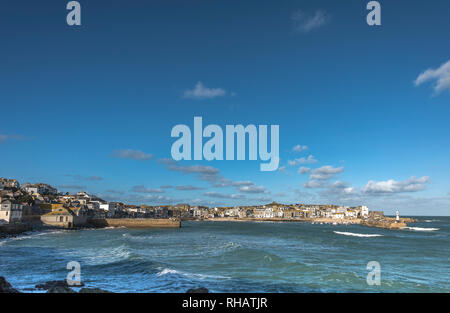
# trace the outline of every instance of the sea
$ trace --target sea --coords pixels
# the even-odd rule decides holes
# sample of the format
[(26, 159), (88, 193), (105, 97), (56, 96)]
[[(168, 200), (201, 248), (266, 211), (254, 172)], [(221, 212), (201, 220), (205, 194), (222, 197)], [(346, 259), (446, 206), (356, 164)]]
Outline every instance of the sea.
[[(5, 277), (17, 290), (29, 292), (44, 292), (33, 289), (36, 284), (54, 280), (65, 280), (71, 270), (67, 268), (68, 262), (79, 262), (81, 279), (85, 286), (126, 293), (162, 293), (185, 292), (191, 288), (205, 287), (212, 292), (265, 292), (288, 293), (319, 292), (450, 292), (450, 217), (417, 217), (419, 222), (400, 230), (390, 230), (353, 225), (314, 224), (303, 222), (239, 222), (185, 221), (180, 229), (134, 229), (118, 228), (71, 230), (51, 230), (27, 233), (17, 237), (0, 239), (0, 276)], [(374, 268), (380, 275), (374, 277)]]

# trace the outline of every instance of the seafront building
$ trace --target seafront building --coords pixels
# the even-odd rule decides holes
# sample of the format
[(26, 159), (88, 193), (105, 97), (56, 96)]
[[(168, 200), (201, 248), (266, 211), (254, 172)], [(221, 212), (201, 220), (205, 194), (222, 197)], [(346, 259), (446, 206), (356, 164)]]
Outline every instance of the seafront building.
[(133, 205), (117, 202), (109, 202), (83, 191), (72, 194), (63, 194), (49, 184), (41, 183), (26, 183), (21, 186), (18, 181), (14, 179), (0, 178), (0, 223), (39, 222), (45, 225), (64, 227), (75, 227), (82, 226), (89, 219), (136, 218), (169, 219), (167, 218), (202, 220), (220, 218), (230, 219), (293, 220), (315, 220), (324, 219), (339, 222), (345, 222), (370, 218), (374, 220), (384, 219), (384, 214), (379, 211), (369, 211), (368, 206), (360, 206), (354, 207), (325, 204), (281, 204), (274, 202), (264, 205), (248, 206), (220, 207), (192, 206), (184, 204), (161, 206)]
[(9, 223), (20, 222), (22, 218), (22, 204), (18, 203), (17, 201), (6, 199), (2, 201), (0, 197), (0, 204), (1, 202), (0, 211), (0, 223)]

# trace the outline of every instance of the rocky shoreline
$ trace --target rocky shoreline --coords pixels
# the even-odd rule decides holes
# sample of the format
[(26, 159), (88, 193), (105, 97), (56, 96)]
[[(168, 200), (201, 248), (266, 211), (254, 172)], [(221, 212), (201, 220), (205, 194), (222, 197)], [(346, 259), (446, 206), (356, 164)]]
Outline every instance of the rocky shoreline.
[(398, 223), (394, 218), (383, 216), (384, 217), (376, 219), (372, 218), (360, 219), (362, 218), (354, 219), (343, 219), (321, 218), (288, 218), (290, 219), (282, 218), (216, 218), (197, 220), (195, 221), (223, 222), (309, 222), (313, 224), (318, 224), (351, 225), (351, 224), (388, 229), (394, 230), (403, 228), (407, 227), (408, 223), (414, 223), (418, 221), (412, 218), (401, 218)]
[[(59, 281), (50, 281), (40, 284), (35, 285), (35, 288), (30, 288), (25, 291), (45, 291), (45, 293), (68, 293), (72, 294), (79, 293), (113, 293), (113, 292), (105, 290), (99, 288), (89, 287), (85, 287), (85, 284), (83, 283), (73, 286), (69, 285), (66, 281), (63, 280)], [(0, 276), (0, 293), (23, 293), (12, 286), (4, 277)], [(189, 289), (185, 293), (209, 293), (209, 289), (202, 287)], [(77, 292), (72, 288), (82, 288)]]
[(31, 224), (25, 223), (19, 223), (17, 224), (4, 224), (0, 225), (0, 238), (14, 237), (21, 234), (26, 232), (33, 231), (33, 228)]

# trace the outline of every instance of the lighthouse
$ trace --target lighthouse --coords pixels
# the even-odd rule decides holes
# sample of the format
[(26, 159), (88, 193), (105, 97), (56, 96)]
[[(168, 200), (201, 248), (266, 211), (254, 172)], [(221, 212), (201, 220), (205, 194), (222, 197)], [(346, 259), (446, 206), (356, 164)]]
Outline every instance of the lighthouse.
[(399, 212), (397, 209), (396, 214), (396, 223), (399, 223), (400, 219), (399, 216)]

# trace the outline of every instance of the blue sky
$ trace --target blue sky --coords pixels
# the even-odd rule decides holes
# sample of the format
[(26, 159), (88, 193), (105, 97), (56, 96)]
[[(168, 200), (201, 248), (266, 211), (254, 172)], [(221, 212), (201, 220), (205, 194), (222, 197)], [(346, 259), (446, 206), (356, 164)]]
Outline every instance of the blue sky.
[[(185, 202), (210, 205), (262, 204), (273, 200), (285, 203), (331, 203), (347, 205), (367, 204), (369, 208), (415, 215), (450, 215), (449, 115), (450, 110), (450, 25), (448, 1), (382, 1), (382, 27), (369, 27), (366, 23), (366, 1), (138, 1), (82, 1), (82, 26), (69, 27), (66, 23), (66, 1), (35, 1), (28, 3), (6, 0), (0, 13), (0, 102), (2, 117), (0, 130), (0, 176), (17, 178), (22, 182), (48, 182), (63, 191), (75, 192), (82, 189), (110, 200), (152, 204)], [(203, 124), (251, 124), (280, 125), (280, 171), (259, 172), (260, 161), (182, 161), (175, 165), (167, 162), (173, 140), (169, 133), (176, 124), (193, 125), (194, 116), (203, 116)], [(293, 150), (298, 144), (307, 148)]]

